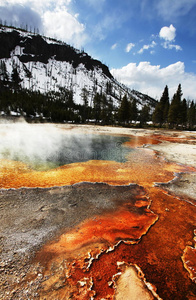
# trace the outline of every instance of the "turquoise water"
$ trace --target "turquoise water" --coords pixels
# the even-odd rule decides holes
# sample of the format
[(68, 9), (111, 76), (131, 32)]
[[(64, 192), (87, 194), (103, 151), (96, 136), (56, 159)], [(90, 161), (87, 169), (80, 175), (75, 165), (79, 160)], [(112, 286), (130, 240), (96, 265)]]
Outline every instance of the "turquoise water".
[(55, 160), (58, 165), (62, 165), (67, 164), (78, 162), (84, 162), (90, 160), (108, 160), (120, 162), (126, 162), (126, 156), (132, 149), (128, 147), (123, 146), (123, 142), (124, 143), (129, 140), (129, 138), (117, 136), (101, 135), (75, 135), (69, 140), (64, 140), (60, 146), (59, 144), (59, 150), (56, 156), (49, 158), (48, 161), (53, 161)]
[(37, 131), (35, 135), (26, 135), (22, 134), (18, 135), (13, 144), (10, 143), (11, 137), (3, 142), (8, 147), (0, 147), (1, 157), (18, 161), (21, 161), (27, 164), (32, 168), (38, 170), (47, 170), (71, 163), (84, 162), (91, 160), (105, 160), (121, 162), (122, 163), (126, 161), (126, 156), (130, 151), (134, 151), (129, 147), (123, 146), (123, 144), (130, 139), (126, 137), (106, 135), (88, 134), (54, 134), (47, 132), (41, 135)]

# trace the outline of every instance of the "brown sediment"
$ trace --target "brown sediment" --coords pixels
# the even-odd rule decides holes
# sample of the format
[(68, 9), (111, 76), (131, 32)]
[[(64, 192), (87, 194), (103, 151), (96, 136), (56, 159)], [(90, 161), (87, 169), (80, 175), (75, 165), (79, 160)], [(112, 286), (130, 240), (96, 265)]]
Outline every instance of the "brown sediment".
[(137, 243), (141, 236), (146, 233), (151, 225), (157, 220), (157, 216), (148, 209), (146, 207), (146, 201), (143, 200), (145, 206), (139, 206), (132, 203), (126, 203), (120, 207), (114, 212), (110, 213), (106, 213), (101, 216), (95, 216), (91, 219), (85, 221), (71, 231), (61, 235), (58, 241), (45, 245), (37, 255), (36, 260), (40, 261), (47, 260), (48, 256), (50, 261), (58, 257), (76, 257), (79, 249), (91, 247), (94, 248), (93, 243), (99, 248), (95, 252), (91, 249), (91, 257), (94, 258), (98, 254), (116, 245), (120, 241), (125, 241), (128, 243)]
[[(74, 252), (75, 259), (69, 261), (67, 268), (69, 274), (66, 278), (66, 284), (58, 291), (54, 290), (54, 283), (59, 280), (59, 267), (57, 273), (53, 272), (53, 276), (50, 275), (53, 280), (44, 281), (43, 295), (52, 295), (53, 299), (67, 299), (62, 297), (63, 288), (73, 294), (76, 299), (82, 299), (78, 290), (74, 291), (75, 287), (85, 278), (92, 278), (93, 286), (93, 290), (96, 294), (95, 299), (113, 299), (114, 291), (112, 281), (113, 276), (119, 272), (117, 262), (122, 261), (139, 266), (144, 274), (147, 282), (154, 286), (157, 294), (161, 299), (177, 299), (182, 300), (195, 298), (195, 291), (190, 282), (188, 273), (185, 269), (182, 262), (181, 257), (186, 245), (189, 245), (195, 224), (195, 220), (192, 216), (196, 215), (196, 206), (191, 207), (187, 202), (179, 200), (175, 196), (169, 195), (156, 188), (150, 189), (150, 199), (152, 199), (151, 209), (159, 215), (159, 219), (154, 226), (150, 228), (147, 235), (144, 235), (139, 243), (131, 244), (121, 243), (108, 253), (103, 248), (103, 243), (89, 244), (87, 248), (81, 248), (77, 250), (77, 256)], [(44, 257), (46, 257), (47, 265), (46, 277), (52, 272), (52, 266), (63, 261), (63, 256), (57, 255), (56, 260), (52, 255), (50, 269), (47, 258), (47, 245), (42, 250), (44, 255), (38, 256), (40, 261), (44, 264)], [(99, 254), (96, 259), (92, 260), (89, 268), (86, 267), (85, 262), (88, 264), (93, 256), (93, 249), (98, 249)], [(57, 245), (57, 253), (63, 239), (58, 240), (60, 241), (51, 244), (53, 251)], [(86, 254), (90, 248), (90, 257)], [(62, 250), (66, 252), (66, 245)]]
[[(196, 207), (183, 199), (165, 191), (159, 186), (154, 186), (155, 182), (166, 183), (174, 178), (174, 172), (195, 172), (195, 168), (167, 162), (151, 150), (140, 148), (129, 155), (126, 163), (122, 163), (103, 161), (92, 161), (64, 166), (57, 169), (45, 172), (37, 172), (28, 169), (27, 165), (11, 162), (9, 168), (1, 167), (1, 187), (5, 188), (26, 186), (31, 187), (38, 187), (61, 186), (83, 181), (96, 182), (104, 182), (114, 185), (126, 185), (132, 183), (136, 183), (144, 186), (148, 196), (134, 195), (134, 201), (119, 202), (115, 209), (86, 219), (61, 235), (57, 239), (46, 244), (39, 250), (32, 262), (32, 266), (40, 266), (39, 274), (31, 270), (23, 282), (23, 286), (31, 290), (40, 273), (42, 278), (37, 284), (37, 291), (40, 299), (54, 299), (58, 300), (71, 298), (80, 300), (93, 299), (124, 299), (123, 281), (129, 283), (125, 276), (132, 276), (133, 284), (129, 296), (146, 291), (139, 299), (165, 299), (192, 300), (196, 298), (195, 288), (190, 278), (194, 281), (196, 265), (195, 256), (195, 248), (191, 245), (192, 236), (195, 226)], [(119, 262), (124, 262), (128, 266), (138, 266), (120, 270), (122, 276), (117, 281), (116, 290), (114, 278), (119, 271)], [(146, 137), (135, 142), (136, 147), (154, 142)], [(149, 283), (156, 294), (149, 292), (145, 283)], [(134, 142), (132, 140), (129, 145), (133, 147)], [(136, 269), (140, 271), (140, 279)], [(16, 174), (11, 175), (14, 169)], [(164, 140), (163, 136), (157, 138)], [(139, 283), (139, 290), (136, 289)]]
[[(125, 241), (128, 245), (138, 243), (142, 235), (146, 234), (149, 229), (157, 220), (157, 216), (148, 209), (149, 200), (138, 195), (130, 201), (123, 204), (118, 203), (118, 209), (111, 213), (106, 213), (101, 215), (95, 216), (91, 219), (85, 221), (68, 233), (61, 235), (58, 240), (47, 244), (37, 253), (34, 262), (41, 262), (44, 267), (44, 277), (49, 279), (44, 280), (40, 293), (43, 297), (48, 295), (53, 299), (67, 299), (62, 297), (66, 290), (67, 295), (74, 295), (75, 299), (83, 299), (88, 299), (87, 295), (89, 295), (88, 286), (84, 283), (81, 290), (81, 282), (92, 279), (93, 284), (91, 292), (96, 294), (97, 299), (105, 298), (112, 299), (114, 289), (108, 284), (111, 280), (117, 267), (114, 260), (114, 265), (115, 269), (108, 264), (108, 257), (110, 257), (110, 253), (114, 252), (120, 242)], [(53, 289), (55, 284), (60, 281), (61, 273), (59, 275), (59, 267), (56, 266), (57, 272), (54, 271), (54, 265), (62, 264), (63, 260), (68, 262), (66, 284), (62, 285), (60, 290)], [(100, 267), (100, 259), (104, 253), (105, 258)], [(77, 285), (78, 289), (74, 290)]]
[[(159, 219), (153, 227), (151, 227), (147, 235), (143, 237), (139, 244), (131, 245), (127, 245), (123, 243), (119, 244), (114, 251), (100, 255), (98, 260), (94, 260), (90, 272), (91, 276), (95, 276), (100, 279), (94, 282), (94, 288), (97, 293), (97, 300), (107, 296), (109, 292), (107, 286), (111, 280), (112, 276), (118, 272), (117, 265), (117, 261), (124, 261), (128, 263), (137, 264), (141, 269), (145, 275), (147, 281), (157, 288), (157, 293), (161, 299), (194, 299), (195, 295), (194, 286), (191, 285), (188, 274), (184, 268), (181, 260), (181, 256), (185, 247), (189, 243), (195, 224), (195, 218), (191, 218), (196, 214), (196, 208), (183, 201), (177, 200), (174, 196), (168, 195), (157, 189), (153, 189), (150, 194), (151, 199), (153, 200), (151, 208), (158, 213)], [(75, 275), (75, 279), (77, 282), (77, 276)]]

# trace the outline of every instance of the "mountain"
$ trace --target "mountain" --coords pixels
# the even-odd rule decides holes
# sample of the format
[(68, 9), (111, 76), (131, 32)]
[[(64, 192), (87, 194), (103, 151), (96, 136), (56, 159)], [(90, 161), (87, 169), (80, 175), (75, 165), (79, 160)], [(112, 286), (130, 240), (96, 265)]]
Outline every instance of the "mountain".
[[(136, 100), (138, 109), (142, 109), (144, 105), (148, 104), (153, 111), (157, 102), (152, 98), (139, 92), (129, 89), (114, 78), (110, 72), (107, 66), (99, 61), (94, 59), (83, 51), (80, 51), (63, 42), (24, 30), (0, 25), (0, 81), (1, 87), (10, 89), (18, 95), (18, 90), (26, 91), (26, 93), (33, 95), (46, 95), (55, 101), (59, 99), (59, 94), (64, 94), (64, 97), (70, 97), (71, 92), (73, 103), (76, 105), (86, 105), (90, 107), (95, 106), (94, 99), (97, 94), (101, 95), (105, 94), (105, 101), (112, 104), (114, 108), (119, 107), (122, 97), (126, 94), (131, 98)], [(10, 110), (16, 110), (19, 114), (20, 109), (15, 103)], [(4, 107), (0, 107), (2, 112)]]

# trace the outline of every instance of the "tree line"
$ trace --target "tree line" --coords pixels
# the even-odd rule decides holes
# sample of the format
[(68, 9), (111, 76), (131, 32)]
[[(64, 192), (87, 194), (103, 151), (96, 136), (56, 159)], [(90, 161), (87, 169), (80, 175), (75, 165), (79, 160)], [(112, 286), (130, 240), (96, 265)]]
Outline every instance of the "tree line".
[(15, 85), (18, 80), (18, 76), (14, 82), (8, 86), (4, 86), (0, 80), (0, 114), (6, 116), (23, 116), (28, 121), (38, 121), (57, 122), (61, 123), (65, 122), (86, 123), (92, 121), (98, 124), (114, 124), (114, 109), (112, 100), (107, 98), (105, 94), (100, 93), (96, 93), (92, 100), (90, 105), (88, 97), (88, 91), (84, 88), (81, 94), (81, 104), (76, 104), (73, 99), (73, 91), (62, 87), (58, 92), (48, 92), (43, 94), (38, 91), (32, 91), (27, 89), (17, 88)]
[(16, 21), (14, 25), (11, 21), (8, 25), (8, 23), (7, 20), (2, 20), (0, 17), (0, 27), (5, 27), (13, 29), (17, 29), (21, 31), (33, 33), (31, 34), (39, 34), (39, 28), (37, 27), (32, 27), (30, 24), (30, 27), (27, 23), (25, 24), (20, 24), (19, 28), (16, 23)]
[(166, 85), (162, 95), (155, 108), (153, 112), (149, 105), (144, 105), (142, 109), (138, 111), (136, 101), (137, 100), (130, 98), (126, 95), (123, 98), (121, 104), (118, 110), (118, 122), (123, 125), (132, 125), (136, 123), (141, 127), (145, 126), (149, 122), (155, 127), (160, 127), (180, 129), (194, 129), (196, 125), (196, 105), (194, 101), (186, 100), (184, 97), (182, 100), (182, 91), (181, 84), (179, 84), (176, 92), (170, 102), (169, 95), (168, 86)]
[(135, 98), (129, 99), (127, 95), (124, 95), (122, 99), (119, 99), (121, 105), (118, 107), (115, 106), (112, 99), (112, 93), (108, 93), (108, 83), (106, 86), (106, 92), (96, 92), (93, 97), (89, 95), (89, 91), (85, 88), (82, 89), (81, 94), (81, 104), (76, 104), (73, 99), (73, 91), (62, 87), (60, 87), (58, 92), (54, 92), (52, 91), (44, 93), (27, 89), (21, 88), (20, 83), (21, 80), (17, 71), (13, 68), (12, 77), (12, 81), (4, 81), (0, 80), (0, 113), (6, 116), (15, 115), (24, 117), (29, 121), (33, 120), (53, 122), (66, 122), (85, 123), (92, 122), (96, 124), (107, 125), (118, 124), (116, 125), (130, 126), (131, 124), (130, 120), (135, 121), (140, 120), (140, 125), (145, 123), (150, 120), (150, 107), (145, 105), (140, 112), (137, 108), (137, 102)]
[[(154, 109), (148, 104), (143, 105), (139, 110), (137, 101), (133, 96), (126, 94), (119, 100), (120, 104), (117, 108), (113, 103), (112, 97), (105, 92), (95, 93), (91, 100), (87, 88), (83, 88), (81, 94), (81, 104), (76, 104), (73, 99), (73, 91), (65, 88), (61, 87), (58, 92), (48, 92), (44, 94), (37, 91), (31, 91), (27, 89), (21, 88), (19, 75), (15, 69), (13, 69), (11, 82), (0, 80), (0, 111), (8, 116), (14, 114), (14, 115), (23, 116), (28, 120), (34, 120), (52, 122), (66, 122), (85, 123), (92, 122), (96, 124), (108, 125), (135, 126), (140, 127), (147, 126), (150, 122), (152, 126), (169, 128), (190, 129), (194, 129), (196, 125), (196, 104), (192, 101), (188, 101), (182, 97), (181, 83), (179, 85), (170, 103), (168, 87), (166, 86), (160, 99)], [(106, 90), (110, 88), (107, 84)]]
[(194, 101), (186, 100), (184, 97), (182, 100), (182, 95), (183, 95), (182, 91), (181, 84), (179, 84), (176, 92), (173, 96), (173, 97), (170, 104), (169, 97), (168, 87), (167, 84), (152, 116), (152, 120), (155, 125), (156, 123), (160, 127), (166, 126), (170, 128), (187, 128), (192, 129), (195, 127), (196, 123), (196, 105)]

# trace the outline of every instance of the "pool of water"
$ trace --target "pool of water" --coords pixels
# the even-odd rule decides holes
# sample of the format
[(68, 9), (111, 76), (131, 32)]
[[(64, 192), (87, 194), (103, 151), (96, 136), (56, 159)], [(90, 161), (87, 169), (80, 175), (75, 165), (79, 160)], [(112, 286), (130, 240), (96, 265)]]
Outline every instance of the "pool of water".
[(54, 154), (48, 158), (48, 162), (54, 160), (60, 165), (68, 164), (76, 162), (84, 162), (90, 160), (108, 160), (120, 162), (126, 162), (126, 155), (132, 150), (128, 147), (122, 145), (130, 139), (125, 137), (104, 135), (74, 135), (69, 139), (64, 140), (59, 146), (58, 153)]
[(4, 134), (1, 135), (0, 154), (0, 158), (24, 162), (34, 169), (39, 170), (46, 170), (58, 167), (67, 164), (78, 162), (83, 162), (91, 160), (105, 160), (121, 162), (125, 162), (127, 154), (134, 150), (122, 144), (131, 139), (121, 136), (113, 136), (107, 135), (66, 133), (62, 131), (57, 131), (55, 132), (48, 130), (44, 132), (37, 130), (36, 131), (32, 130), (28, 132), (28, 128), (23, 127), (22, 130), (13, 132), (8, 127)]

